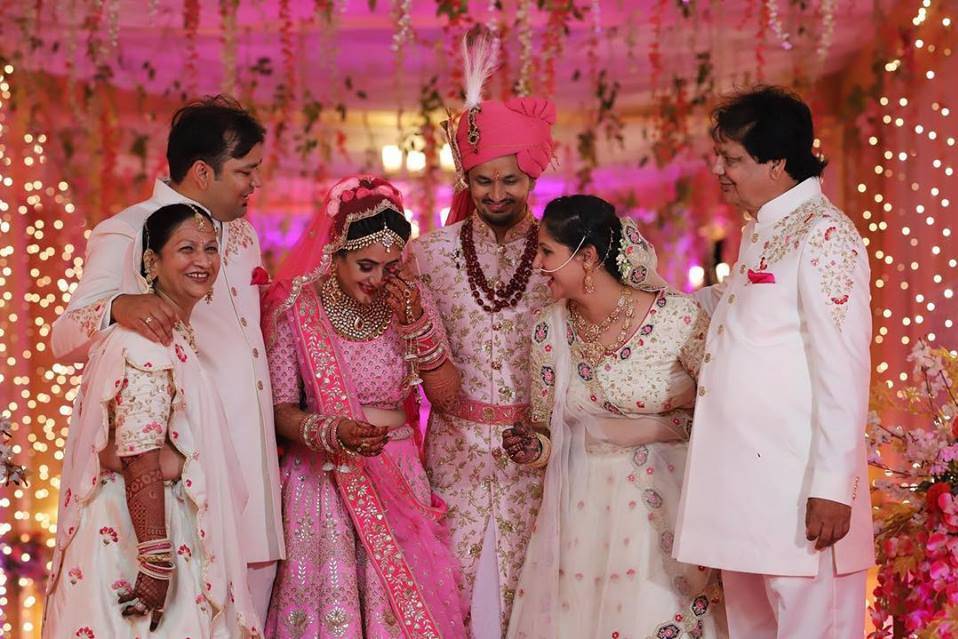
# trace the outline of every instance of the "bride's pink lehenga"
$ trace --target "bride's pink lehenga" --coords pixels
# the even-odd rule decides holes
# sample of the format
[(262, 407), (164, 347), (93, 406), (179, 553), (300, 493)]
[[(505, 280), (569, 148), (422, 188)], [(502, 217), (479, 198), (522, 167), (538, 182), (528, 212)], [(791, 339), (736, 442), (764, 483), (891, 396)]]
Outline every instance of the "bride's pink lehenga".
[[(390, 428), (389, 439), (380, 456), (366, 457), (311, 450), (301, 443), (289, 443), (281, 464), (282, 501), (287, 558), (279, 567), (266, 624), (266, 637), (281, 639), (464, 639), (463, 606), (458, 589), (458, 565), (451, 551), (444, 524), (445, 504), (433, 495), (422, 464), (416, 395), (407, 382), (406, 344), (394, 316), (383, 335), (363, 341), (348, 341), (335, 331), (323, 307), (320, 286), (333, 275), (332, 255), (344, 249), (350, 223), (388, 208), (403, 211), (400, 193), (383, 179), (359, 175), (337, 183), (302, 238), (281, 267), (278, 280), (264, 297), (264, 327), (275, 405), (301, 408), (308, 413), (365, 421), (363, 407), (406, 411), (405, 424)], [(448, 353), (447, 339), (433, 301), (420, 286), (423, 311), (437, 331), (433, 335)]]
[[(287, 559), (281, 564), (273, 592), (266, 632), (268, 637), (296, 639), (310, 637), (361, 638), (400, 637), (464, 638), (455, 569), (441, 521), (445, 507), (433, 496), (421, 460), (415, 419), (393, 431), (381, 457), (355, 459), (358, 465), (345, 466), (299, 444), (291, 444), (280, 464)], [(299, 403), (303, 398), (307, 411), (327, 415), (349, 415), (362, 420), (362, 405), (396, 409), (406, 405), (410, 390), (404, 384), (403, 343), (394, 324), (380, 337), (366, 342), (350, 342), (339, 337), (329, 324), (313, 282), (307, 277), (297, 291), (291, 291), (292, 306), (280, 315), (267, 346), (275, 403)], [(426, 312), (434, 312), (426, 301)]]

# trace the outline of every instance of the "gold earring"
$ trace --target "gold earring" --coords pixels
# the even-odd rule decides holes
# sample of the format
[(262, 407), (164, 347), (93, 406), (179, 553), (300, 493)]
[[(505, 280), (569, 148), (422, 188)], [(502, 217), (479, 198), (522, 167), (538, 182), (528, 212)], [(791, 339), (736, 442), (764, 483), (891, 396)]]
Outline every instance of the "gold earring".
[(585, 271), (585, 275), (583, 281), (583, 287), (586, 294), (591, 294), (595, 292), (594, 282), (591, 273), (593, 268), (591, 264), (585, 263), (583, 267)]
[(156, 279), (156, 275), (152, 272), (148, 272), (146, 276), (147, 290), (149, 294), (155, 292), (154, 285)]
[(211, 304), (213, 297), (213, 290), (214, 289), (210, 288), (204, 297), (207, 304)]

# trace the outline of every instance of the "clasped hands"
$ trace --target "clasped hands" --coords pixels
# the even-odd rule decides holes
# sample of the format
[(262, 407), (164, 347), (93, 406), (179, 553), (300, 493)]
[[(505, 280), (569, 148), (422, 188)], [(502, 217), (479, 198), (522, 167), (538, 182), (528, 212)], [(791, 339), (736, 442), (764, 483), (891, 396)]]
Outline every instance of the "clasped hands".
[(388, 441), (389, 428), (384, 426), (378, 426), (364, 422), (348, 419), (344, 419), (338, 426), (337, 436), (341, 445), (349, 452), (357, 453), (367, 457), (373, 457), (382, 453), (384, 447)]
[(529, 464), (538, 460), (543, 451), (541, 443), (536, 434), (527, 424), (521, 422), (502, 431), (502, 447), (513, 462), (519, 464)]

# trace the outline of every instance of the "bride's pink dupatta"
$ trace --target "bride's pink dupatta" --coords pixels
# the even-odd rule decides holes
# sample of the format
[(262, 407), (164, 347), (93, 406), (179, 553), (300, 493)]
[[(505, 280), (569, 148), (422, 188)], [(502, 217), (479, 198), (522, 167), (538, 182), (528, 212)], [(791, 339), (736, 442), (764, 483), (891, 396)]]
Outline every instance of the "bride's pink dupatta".
[[(406, 637), (410, 639), (463, 639), (461, 603), (457, 592), (441, 592), (430, 574), (457, 574), (458, 569), (447, 543), (448, 535), (441, 523), (446, 507), (435, 495), (431, 504), (424, 504), (417, 499), (399, 468), (388, 453), (371, 458), (340, 455), (335, 461), (335, 482), (360, 540), (366, 550), (367, 560), (379, 576)], [(364, 421), (364, 415), (352, 385), (338, 345), (338, 338), (328, 320), (312, 284), (319, 276), (315, 274), (294, 279), (286, 298), (288, 304), (293, 300), (288, 315), (296, 335), (296, 344), (309, 368), (303, 371), (304, 384), (312, 385), (318, 413)], [(414, 416), (410, 416), (410, 425), (418, 426)]]

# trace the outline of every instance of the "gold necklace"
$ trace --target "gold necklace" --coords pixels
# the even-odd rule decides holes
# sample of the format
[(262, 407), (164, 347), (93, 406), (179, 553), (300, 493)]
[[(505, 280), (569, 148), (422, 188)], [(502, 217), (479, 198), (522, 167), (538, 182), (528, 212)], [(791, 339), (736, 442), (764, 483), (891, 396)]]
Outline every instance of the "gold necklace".
[(388, 327), (392, 318), (392, 310), (386, 303), (384, 295), (378, 295), (370, 304), (362, 305), (344, 292), (342, 290), (335, 275), (331, 275), (323, 284), (320, 292), (322, 301), (326, 314), (337, 333), (342, 337), (351, 341), (369, 341), (382, 335)]
[[(580, 348), (584, 358), (594, 364), (601, 360), (606, 354), (614, 352), (629, 339), (629, 334), (634, 314), (634, 305), (632, 301), (632, 290), (626, 286), (622, 292), (613, 311), (605, 319), (598, 323), (589, 322), (579, 313), (577, 305), (570, 305), (569, 311), (575, 333), (581, 343)], [(624, 315), (625, 320), (612, 347), (607, 348), (598, 341), (601, 335)]]
[[(196, 342), (195, 332), (191, 325), (182, 319), (178, 319), (173, 329), (180, 329), (180, 331), (193, 351), (198, 353)], [(176, 309), (178, 318), (181, 318), (182, 310), (178, 304), (168, 295), (157, 286), (154, 290), (155, 294), (166, 301)]]

